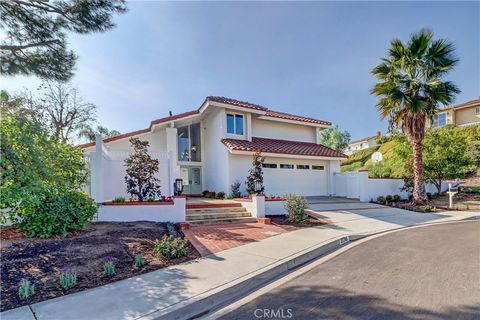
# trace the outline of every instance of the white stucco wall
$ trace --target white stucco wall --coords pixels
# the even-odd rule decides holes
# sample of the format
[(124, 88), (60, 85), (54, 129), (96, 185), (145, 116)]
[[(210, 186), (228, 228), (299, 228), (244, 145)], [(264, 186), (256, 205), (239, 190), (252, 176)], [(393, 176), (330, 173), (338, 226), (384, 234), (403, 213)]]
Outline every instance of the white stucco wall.
[(305, 126), (301, 125), (267, 120), (263, 120), (253, 117), (252, 118), (252, 125), (253, 137), (260, 137), (267, 138), (288, 140), (308, 142), (316, 143), (316, 128), (311, 126)]
[[(166, 135), (165, 128), (160, 128), (152, 132), (151, 132), (137, 136), (140, 140), (144, 141), (148, 141), (150, 145), (149, 147), (149, 151), (154, 152), (167, 152)], [(114, 150), (131, 150), (132, 148), (130, 142), (129, 143), (130, 138), (120, 139), (121, 140), (112, 141), (104, 145), (109, 149)]]
[(174, 198), (174, 203), (171, 205), (161, 204), (163, 205), (103, 205), (99, 207), (95, 221), (116, 221), (120, 222), (129, 221), (144, 221), (167, 222), (182, 222), (186, 221), (185, 217), (186, 213), (186, 198)]
[[(404, 184), (403, 179), (372, 178), (368, 178), (368, 172), (364, 171), (358, 172), (350, 172), (336, 173), (334, 176), (334, 185), (335, 195), (350, 198), (357, 198), (362, 201), (368, 201), (372, 200), (376, 201), (377, 197), (382, 196), (399, 194), (404, 199), (408, 198), (408, 193), (400, 191)], [(432, 194), (437, 192), (436, 188), (431, 184), (425, 184), (426, 191), (432, 193)], [(442, 183), (442, 191), (448, 189), (448, 183)]]
[(229, 177), (228, 154), (228, 150), (221, 140), (225, 135), (225, 112), (223, 108), (219, 110), (211, 113), (203, 120), (204, 128), (202, 132), (205, 142), (203, 148), (204, 152), (203, 155), (205, 159), (202, 161), (203, 189), (217, 192), (220, 191), (229, 192)]

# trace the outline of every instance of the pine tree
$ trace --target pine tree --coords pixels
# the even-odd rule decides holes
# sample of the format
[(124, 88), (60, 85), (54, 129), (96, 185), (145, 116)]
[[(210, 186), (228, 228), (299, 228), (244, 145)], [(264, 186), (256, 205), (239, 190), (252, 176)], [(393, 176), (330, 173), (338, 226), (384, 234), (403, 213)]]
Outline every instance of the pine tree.
[(130, 141), (134, 149), (134, 153), (129, 156), (125, 161), (127, 174), (125, 177), (125, 181), (127, 185), (127, 192), (135, 199), (142, 201), (148, 197), (157, 197), (161, 195), (160, 186), (160, 180), (154, 176), (159, 170), (159, 162), (157, 159), (153, 159), (148, 153), (149, 141), (142, 141), (137, 138), (131, 138)]
[[(253, 167), (249, 170), (249, 174), (245, 183), (248, 194), (263, 193), (264, 191), (263, 178), (263, 174), (262, 167), (265, 157), (262, 156), (260, 151), (258, 151), (254, 154), (252, 164)], [(260, 181), (261, 186), (260, 190), (255, 190), (255, 181), (258, 181), (256, 180)]]

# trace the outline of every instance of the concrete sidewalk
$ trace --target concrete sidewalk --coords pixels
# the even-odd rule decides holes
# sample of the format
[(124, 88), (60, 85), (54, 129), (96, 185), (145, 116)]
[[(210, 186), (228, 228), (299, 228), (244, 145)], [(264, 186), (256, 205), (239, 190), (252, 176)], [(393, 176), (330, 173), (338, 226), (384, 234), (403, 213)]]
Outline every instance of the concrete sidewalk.
[(421, 214), (393, 208), (358, 209), (352, 212), (342, 211), (320, 212), (331, 219), (334, 224), (295, 231), (275, 236), (256, 242), (237, 247), (184, 264), (170, 267), (96, 288), (1, 313), (1, 320), (23, 319), (27, 320), (53, 320), (130, 319), (186, 318), (205, 312), (222, 302), (232, 298), (232, 296), (250, 290), (292, 268), (337, 248), (345, 242), (347, 236), (354, 238), (381, 232), (415, 225), (462, 220), (480, 216), (480, 212), (442, 212), (442, 214)]

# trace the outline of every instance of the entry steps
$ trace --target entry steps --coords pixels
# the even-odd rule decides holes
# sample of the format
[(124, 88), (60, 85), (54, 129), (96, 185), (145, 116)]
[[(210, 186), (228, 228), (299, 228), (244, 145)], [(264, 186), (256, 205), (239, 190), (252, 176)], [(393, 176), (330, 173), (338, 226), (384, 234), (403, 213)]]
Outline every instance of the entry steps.
[(229, 203), (224, 205), (220, 204), (193, 205), (187, 205), (186, 214), (186, 221), (191, 225), (214, 224), (241, 223), (251, 223), (256, 221), (247, 210), (238, 203)]

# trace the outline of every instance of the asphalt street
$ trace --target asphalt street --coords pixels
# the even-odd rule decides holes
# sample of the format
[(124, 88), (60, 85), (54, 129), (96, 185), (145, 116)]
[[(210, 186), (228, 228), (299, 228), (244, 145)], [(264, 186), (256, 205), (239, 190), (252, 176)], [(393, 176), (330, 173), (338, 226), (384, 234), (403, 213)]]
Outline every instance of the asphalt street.
[(221, 319), (480, 319), (480, 221), (453, 223), (410, 229), (385, 235), (365, 242), (325, 262), (247, 303), (228, 314), (223, 315)]

